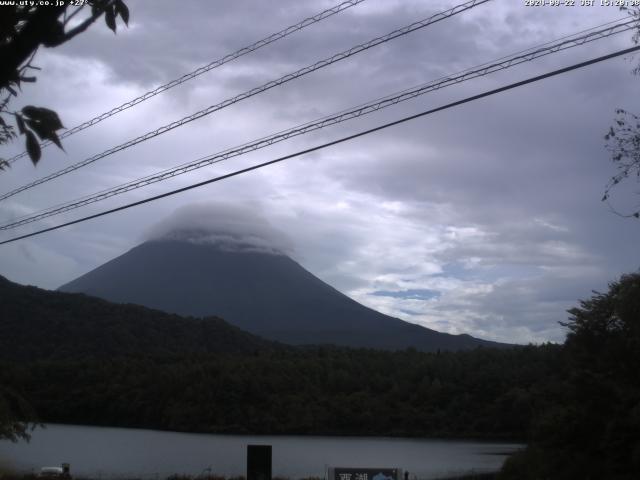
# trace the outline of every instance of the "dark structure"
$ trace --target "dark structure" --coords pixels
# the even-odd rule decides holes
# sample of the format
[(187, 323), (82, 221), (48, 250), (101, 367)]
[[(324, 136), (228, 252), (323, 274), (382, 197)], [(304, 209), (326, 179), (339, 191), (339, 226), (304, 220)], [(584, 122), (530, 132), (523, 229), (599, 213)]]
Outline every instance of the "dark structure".
[(272, 480), (272, 445), (247, 445), (247, 480)]

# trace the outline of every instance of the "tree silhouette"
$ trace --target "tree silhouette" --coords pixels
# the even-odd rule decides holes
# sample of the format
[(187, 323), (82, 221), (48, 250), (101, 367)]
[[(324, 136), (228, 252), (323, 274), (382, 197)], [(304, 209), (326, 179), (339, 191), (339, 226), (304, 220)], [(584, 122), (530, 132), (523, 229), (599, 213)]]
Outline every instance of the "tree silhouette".
[(581, 301), (579, 306), (569, 310), (569, 321), (561, 323), (569, 329), (563, 351), (563, 365), (567, 372), (564, 383), (553, 394), (549, 406), (540, 411), (532, 424), (529, 444), (526, 450), (506, 462), (500, 479), (532, 480), (541, 478), (552, 479), (588, 479), (635, 480), (640, 469), (640, 351), (640, 272), (621, 276), (619, 281), (611, 283), (606, 293), (594, 292), (590, 299)]
[[(18, 111), (9, 110), (10, 101), (19, 94), (22, 84), (36, 82), (35, 71), (39, 70), (32, 62), (40, 46), (48, 48), (56, 47), (65, 43), (83, 32), (103, 15), (106, 24), (115, 34), (116, 30), (116, 19), (118, 15), (127, 25), (129, 18), (128, 8), (122, 0), (89, 0), (80, 2), (57, 2), (42, 6), (36, 2), (20, 2), (0, 7), (0, 108), (0, 144), (5, 144), (15, 139), (18, 135), (24, 135), (27, 151), (32, 162), (36, 164), (41, 159), (41, 149), (38, 141), (48, 140), (63, 148), (56, 132), (64, 126), (55, 111), (43, 107), (27, 106)], [(0, 169), (4, 169), (9, 165), (6, 160), (0, 158)], [(11, 118), (15, 126), (9, 123)]]
[[(611, 154), (611, 159), (617, 169), (617, 173), (613, 175), (606, 186), (602, 201), (609, 202), (613, 188), (625, 180), (632, 178), (640, 179), (640, 117), (623, 109), (617, 109), (614, 124), (610, 127), (609, 132), (605, 135), (606, 147)], [(624, 217), (640, 219), (640, 203), (627, 212), (620, 212), (614, 208), (614, 212)], [(640, 23), (640, 7), (633, 8), (621, 7), (621, 10), (626, 11)], [(633, 43), (640, 44), (640, 24), (633, 37)], [(633, 69), (633, 74), (640, 75), (640, 64)]]
[(31, 405), (20, 395), (10, 388), (4, 387), (0, 387), (0, 440), (9, 440), (13, 442), (30, 439), (30, 431), (36, 427), (37, 423), (31, 421), (35, 416)]
[[(115, 33), (117, 15), (127, 24), (129, 19), (129, 10), (122, 0), (89, 0), (85, 2), (67, 2), (63, 5), (56, 5), (52, 2), (48, 5), (31, 5), (26, 1), (0, 7), (0, 144), (5, 144), (17, 138), (18, 134), (24, 135), (28, 154), (34, 165), (42, 158), (39, 140), (50, 140), (62, 149), (56, 130), (63, 128), (62, 122), (55, 111), (42, 107), (26, 106), (19, 111), (10, 111), (9, 106), (12, 99), (18, 96), (22, 84), (36, 82), (35, 71), (39, 70), (32, 62), (40, 46), (51, 48), (61, 45), (83, 32), (100, 17), (104, 15), (106, 25)], [(35, 425), (28, 421), (32, 416), (32, 409), (22, 396), (7, 388), (0, 388), (0, 438), (15, 441), (29, 438), (29, 432)], [(4, 170), (9, 164), (0, 157), (0, 170)], [(84, 13), (84, 19), (78, 22)]]

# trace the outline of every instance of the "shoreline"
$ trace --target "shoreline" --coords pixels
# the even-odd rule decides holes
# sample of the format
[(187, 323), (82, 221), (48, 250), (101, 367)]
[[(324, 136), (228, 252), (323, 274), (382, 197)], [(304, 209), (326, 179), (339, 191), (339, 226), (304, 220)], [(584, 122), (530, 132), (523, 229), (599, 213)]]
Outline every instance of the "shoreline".
[[(42, 422), (31, 431), (32, 436), (38, 429), (46, 430), (48, 426), (112, 429), (163, 433), (172, 434), (199, 435), (211, 435), (227, 437), (249, 436), (254, 437), (293, 437), (310, 438), (314, 437), (323, 438), (357, 439), (406, 440), (434, 441), (443, 442), (462, 442), (467, 441), (472, 442), (501, 444), (502, 443), (517, 444), (524, 447), (526, 443), (525, 439), (511, 437), (495, 436), (452, 435), (432, 436), (423, 436), (400, 433), (396, 434), (391, 433), (383, 435), (377, 434), (331, 433), (302, 433), (298, 432), (288, 433), (257, 433), (237, 431), (233, 432), (173, 430), (148, 427), (93, 424), (64, 423), (59, 422)], [(499, 452), (498, 454), (510, 455), (512, 453)]]
[[(42, 477), (35, 473), (19, 473), (3, 472), (0, 469), (0, 480), (41, 480), (46, 477), (49, 480), (142, 480), (150, 478), (149, 476), (119, 476), (115, 475), (111, 476), (107, 475), (91, 476), (52, 476)], [(430, 477), (427, 479), (419, 477), (410, 477), (410, 480), (495, 480), (500, 470), (493, 472), (472, 472), (465, 474), (441, 477)], [(155, 480), (246, 480), (245, 476), (228, 476), (213, 474), (192, 476), (194, 475), (173, 474), (166, 477), (154, 476)], [(273, 476), (271, 480), (328, 480), (324, 477), (302, 477), (298, 478), (277, 476)]]

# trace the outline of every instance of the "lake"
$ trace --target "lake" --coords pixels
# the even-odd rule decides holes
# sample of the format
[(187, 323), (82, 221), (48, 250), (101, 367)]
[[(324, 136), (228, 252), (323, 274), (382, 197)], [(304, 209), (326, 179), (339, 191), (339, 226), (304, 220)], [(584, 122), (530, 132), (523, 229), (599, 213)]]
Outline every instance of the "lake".
[(277, 436), (194, 434), (135, 429), (92, 427), (50, 424), (35, 431), (29, 444), (0, 441), (0, 468), (5, 467), (24, 472), (37, 471), (43, 466), (55, 466), (63, 462), (70, 462), (72, 475), (104, 478), (133, 477), (152, 480), (161, 479), (174, 473), (195, 475), (210, 472), (227, 476), (246, 475), (246, 448), (247, 444), (272, 445), (273, 459), (273, 475), (295, 479), (313, 476), (324, 478), (327, 467), (349, 467), (402, 468), (410, 473), (410, 478), (426, 479), (461, 473), (494, 471), (500, 468), (507, 455), (522, 446), (517, 444), (470, 441), (373, 437)]

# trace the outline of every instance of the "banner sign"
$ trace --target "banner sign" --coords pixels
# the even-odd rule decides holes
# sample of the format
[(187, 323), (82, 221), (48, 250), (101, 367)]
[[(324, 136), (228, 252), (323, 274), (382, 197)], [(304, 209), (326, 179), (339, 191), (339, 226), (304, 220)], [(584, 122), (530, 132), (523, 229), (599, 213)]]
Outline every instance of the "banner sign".
[(332, 469), (333, 475), (329, 476), (331, 480), (401, 480), (401, 474), (399, 469), (383, 468), (342, 468), (336, 467)]

